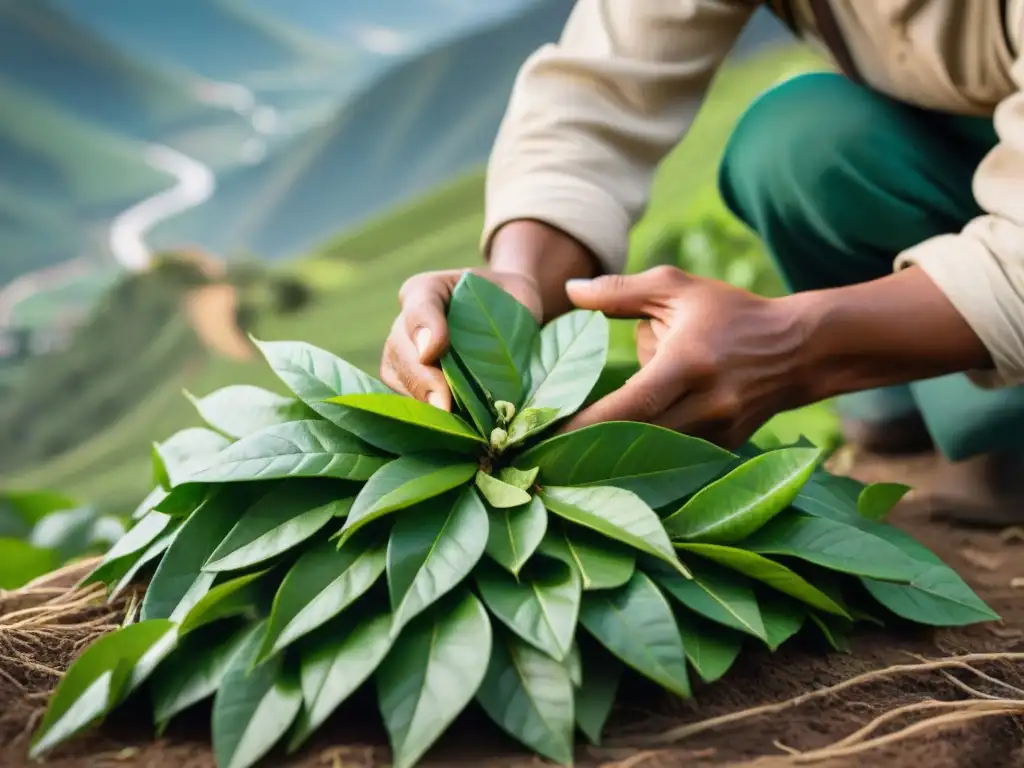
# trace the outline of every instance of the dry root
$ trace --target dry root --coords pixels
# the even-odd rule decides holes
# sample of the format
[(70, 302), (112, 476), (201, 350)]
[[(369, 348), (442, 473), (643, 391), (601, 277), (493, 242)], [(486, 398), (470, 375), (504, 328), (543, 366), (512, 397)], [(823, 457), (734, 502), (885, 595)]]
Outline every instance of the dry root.
[[(801, 751), (777, 741), (775, 747), (786, 754), (766, 756), (744, 764), (742, 768), (783, 768), (789, 766), (806, 765), (853, 756), (909, 739), (959, 727), (970, 721), (986, 718), (1024, 715), (1024, 689), (977, 669), (974, 665), (987, 663), (1024, 661), (1024, 653), (980, 653), (932, 660), (921, 659), (918, 663), (898, 665), (862, 674), (828, 687), (805, 693), (787, 700), (743, 710), (677, 727), (651, 737), (636, 736), (627, 739), (631, 746), (663, 746), (754, 719), (786, 712), (814, 700), (835, 695), (844, 691), (892, 677), (918, 674), (939, 673), (970, 698), (952, 701), (930, 699), (907, 704), (882, 713), (853, 733), (827, 746), (813, 750)], [(981, 691), (950, 674), (950, 669), (966, 672), (1000, 692), (996, 694)], [(890, 732), (878, 735), (883, 728), (924, 713), (929, 715)]]
[(125, 602), (107, 603), (103, 586), (98, 584), (80, 590), (74, 587), (95, 563), (85, 562), (57, 571), (18, 590), (0, 592), (0, 700), (11, 703), (0, 711), (0, 732), (8, 738), (31, 731), (44, 711), (49, 694), (71, 662), (95, 639), (119, 627), (124, 616)]

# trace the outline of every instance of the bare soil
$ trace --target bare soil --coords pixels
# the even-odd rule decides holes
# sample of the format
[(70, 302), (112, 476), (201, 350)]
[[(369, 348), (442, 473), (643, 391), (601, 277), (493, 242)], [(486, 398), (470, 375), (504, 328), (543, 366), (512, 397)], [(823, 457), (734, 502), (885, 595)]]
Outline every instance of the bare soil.
[[(697, 691), (694, 702), (681, 703), (642, 686), (630, 690), (613, 717), (604, 747), (579, 746), (576, 765), (607, 768), (735, 767), (758, 768), (810, 765), (840, 768), (869, 765), (881, 768), (995, 768), (1024, 765), (1024, 701), (1024, 650), (1024, 587), (1024, 550), (1024, 530), (963, 530), (932, 520), (927, 507), (910, 499), (893, 512), (892, 521), (914, 535), (959, 571), (1004, 619), (998, 623), (940, 631), (894, 625), (858, 631), (852, 641), (852, 654), (835, 653), (811, 637), (791, 642), (775, 655), (752, 649), (722, 681)], [(0, 767), (25, 767), (27, 739), (49, 689), (86, 641), (117, 619), (101, 607), (82, 608), (62, 634), (15, 635), (10, 629), (12, 612), (26, 610), (26, 597), (0, 594)], [(45, 759), (52, 768), (144, 766), (148, 768), (213, 768), (205, 711), (194, 712), (171, 728), (163, 740), (153, 741), (149, 725), (130, 710)], [(385, 736), (370, 703), (356, 701), (345, 707), (311, 747), (294, 759), (274, 754), (265, 764), (282, 768), (372, 768), (389, 765)], [(425, 765), (523, 768), (546, 764), (527, 755), (476, 712), (469, 713), (431, 753)], [(846, 456), (843, 469), (865, 480), (889, 479), (913, 483), (936, 469), (929, 456), (898, 461)], [(813, 692), (895, 665), (917, 665), (894, 670), (827, 696)], [(968, 655), (967, 660), (945, 662), (941, 669), (921, 668), (921, 660)], [(47, 587), (27, 600), (60, 599), (58, 587)], [(856, 732), (880, 717), (877, 728), (863, 735)], [(759, 715), (750, 708), (773, 704), (774, 710)], [(707, 724), (708, 719), (732, 715), (733, 721)], [(35, 666), (29, 668), (22, 662), (28, 652)], [(803, 703), (779, 704), (802, 695)]]

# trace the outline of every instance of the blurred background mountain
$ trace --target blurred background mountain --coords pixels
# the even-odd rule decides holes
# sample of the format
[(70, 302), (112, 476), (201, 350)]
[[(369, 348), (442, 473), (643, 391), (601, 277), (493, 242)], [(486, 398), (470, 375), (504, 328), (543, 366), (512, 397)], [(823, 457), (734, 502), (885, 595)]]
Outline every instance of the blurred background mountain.
[[(126, 505), (148, 485), (147, 446), (189, 420), (182, 387), (204, 394), (219, 384), (262, 377), (243, 331), (269, 338), (305, 338), (372, 369), (394, 310), (397, 285), (415, 270), (473, 264), (481, 220), (482, 167), (498, 127), (515, 73), (532, 50), (557, 37), (573, 5), (569, 0), (277, 0), (0, 0), (0, 309), (0, 486), (63, 488), (96, 503)], [(692, 134), (664, 165), (648, 215), (635, 232), (635, 265), (667, 260), (773, 292), (778, 284), (750, 236), (723, 212), (713, 187), (714, 166), (732, 124), (750, 99), (780, 77), (820, 65), (761, 10), (746, 29)]]

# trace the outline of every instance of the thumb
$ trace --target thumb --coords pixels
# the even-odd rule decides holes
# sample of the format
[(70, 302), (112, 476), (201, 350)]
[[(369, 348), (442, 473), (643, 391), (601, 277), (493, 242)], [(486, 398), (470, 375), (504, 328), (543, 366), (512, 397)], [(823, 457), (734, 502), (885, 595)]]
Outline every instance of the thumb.
[(659, 286), (659, 281), (654, 273), (658, 270), (651, 270), (635, 275), (607, 275), (589, 280), (571, 280), (566, 283), (566, 291), (571, 302), (578, 308), (599, 311), (611, 317), (634, 319), (648, 317), (656, 300), (665, 290), (664, 280)]

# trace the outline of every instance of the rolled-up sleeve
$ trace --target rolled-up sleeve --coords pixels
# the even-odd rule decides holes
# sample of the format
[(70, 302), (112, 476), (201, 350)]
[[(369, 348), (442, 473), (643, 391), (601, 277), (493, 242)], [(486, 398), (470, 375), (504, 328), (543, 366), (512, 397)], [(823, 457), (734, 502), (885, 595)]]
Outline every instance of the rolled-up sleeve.
[(541, 220), (563, 231), (587, 246), (610, 272), (620, 272), (625, 264), (629, 230), (644, 209), (655, 169), (688, 128), (711, 79), (758, 3), (746, 0), (577, 0), (560, 41), (537, 50), (521, 68), (489, 162), (486, 189), (486, 214), (482, 245), (485, 252), (494, 233), (506, 222), (521, 219)]
[[(994, 115), (999, 141), (978, 166), (973, 185), (974, 196), (985, 213), (971, 221), (960, 233), (932, 238), (900, 254), (896, 260), (896, 268), (916, 265), (926, 272), (943, 292), (988, 349), (994, 362), (994, 371), (972, 371), (970, 377), (979, 385), (993, 387), (1024, 384), (1024, 93), (1017, 92), (999, 104)], [(1014, 65), (1013, 78), (1019, 87), (1024, 87), (1024, 58)]]

